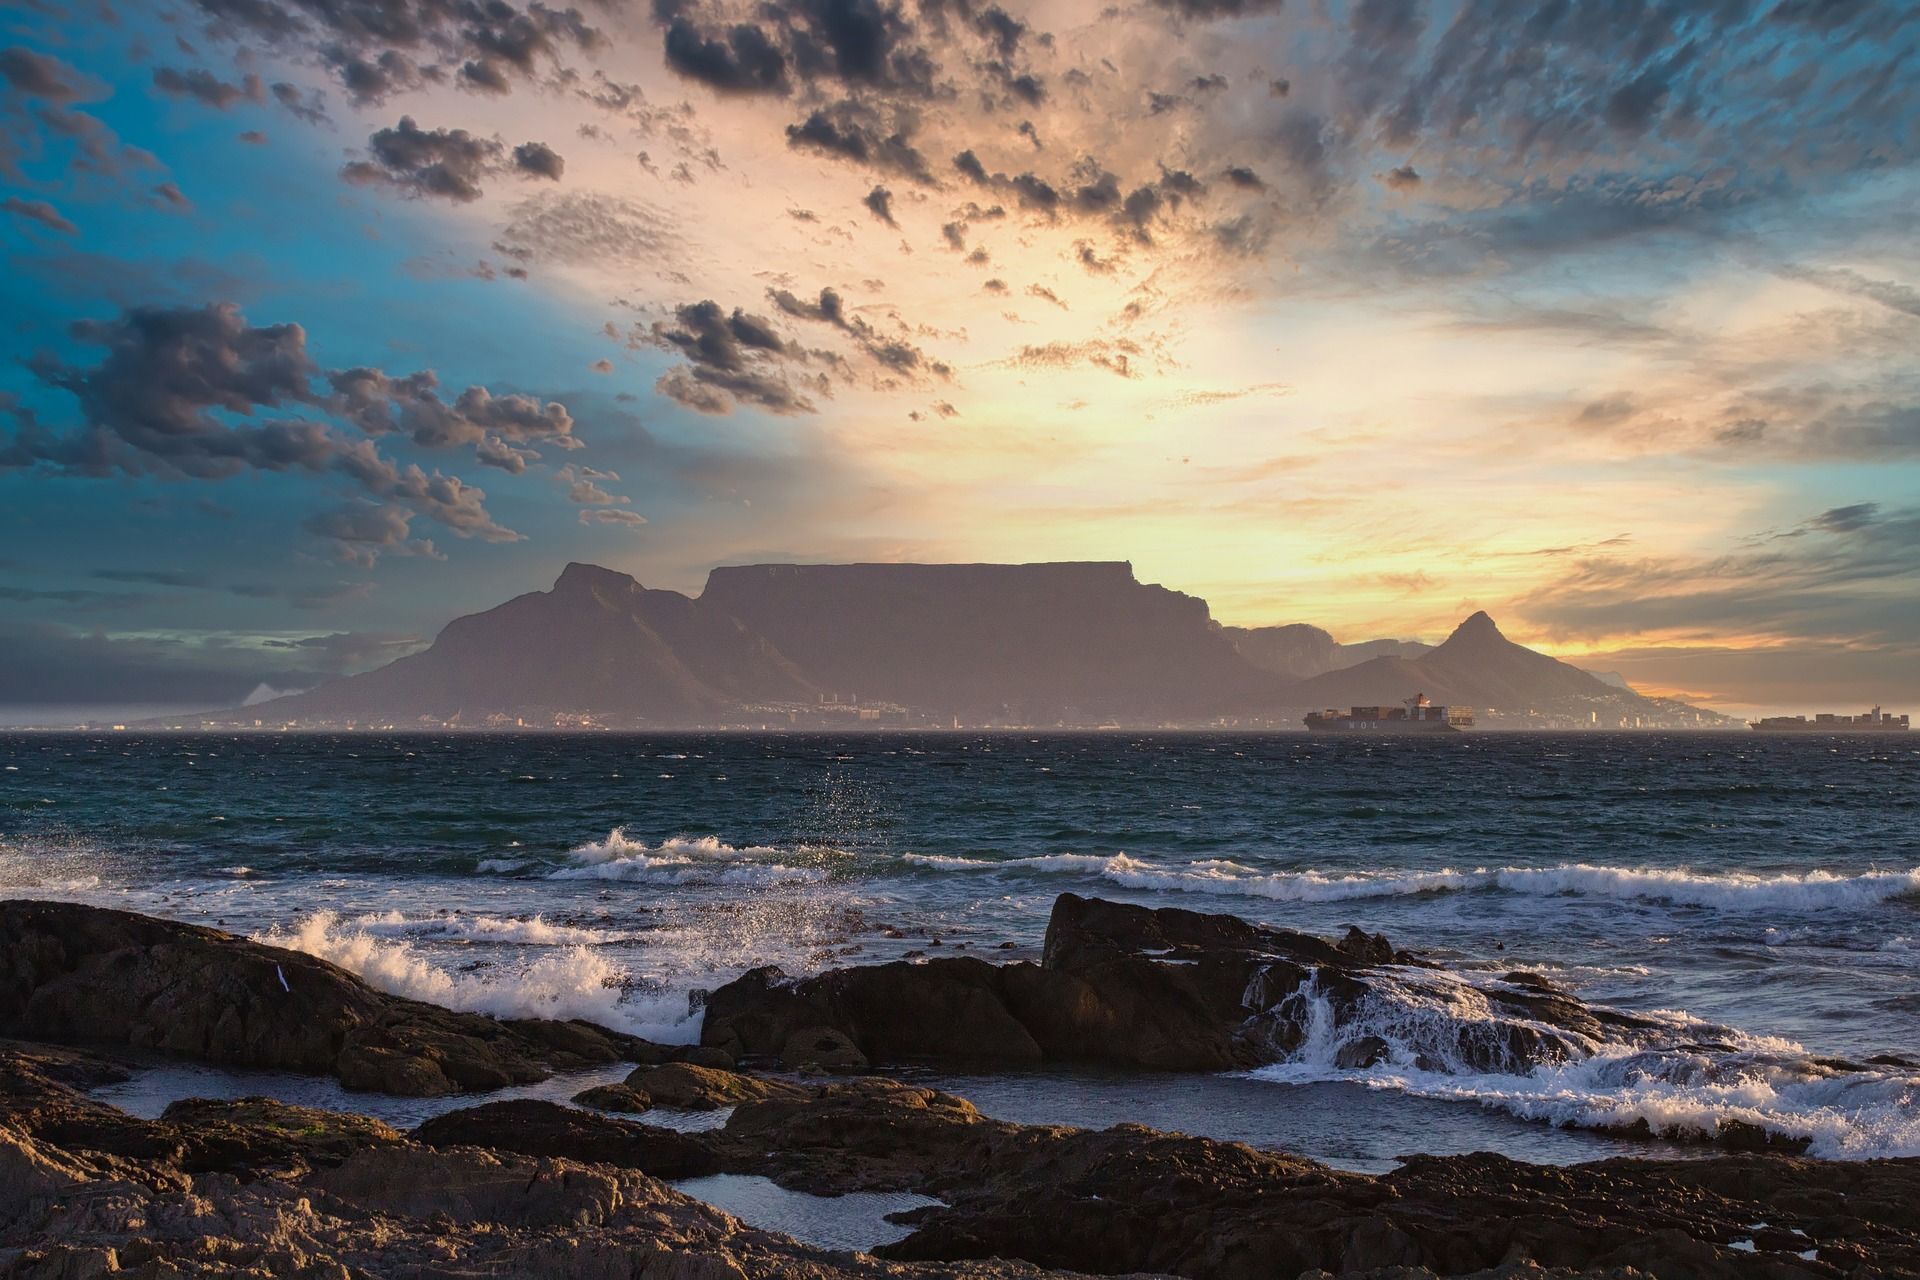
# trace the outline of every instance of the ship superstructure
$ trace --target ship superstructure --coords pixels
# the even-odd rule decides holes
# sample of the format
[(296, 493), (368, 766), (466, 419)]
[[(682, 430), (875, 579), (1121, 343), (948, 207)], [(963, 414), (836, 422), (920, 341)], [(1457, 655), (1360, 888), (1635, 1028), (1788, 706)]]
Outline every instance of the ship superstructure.
[(1823, 713), (1812, 716), (1779, 716), (1750, 721), (1748, 726), (1753, 730), (1771, 732), (1896, 732), (1909, 730), (1909, 716), (1884, 713), (1881, 707), (1877, 706), (1863, 715), (1843, 715)]
[(1396, 706), (1353, 706), (1343, 713), (1335, 709), (1307, 713), (1303, 721), (1309, 732), (1415, 733), (1454, 732), (1473, 726), (1473, 713), (1471, 708), (1436, 705), (1423, 693)]

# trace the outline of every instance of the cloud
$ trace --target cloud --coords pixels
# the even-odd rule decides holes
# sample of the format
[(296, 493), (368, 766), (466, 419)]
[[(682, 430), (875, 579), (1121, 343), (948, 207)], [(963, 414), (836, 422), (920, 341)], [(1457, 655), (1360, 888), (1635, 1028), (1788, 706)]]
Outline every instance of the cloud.
[(240, 102), (261, 103), (265, 97), (264, 86), (259, 75), (248, 73), (238, 85), (223, 81), (204, 69), (181, 70), (167, 67), (157, 67), (152, 74), (152, 81), (156, 89), (170, 96), (188, 98), (217, 110), (224, 110)]
[(1879, 503), (1863, 502), (1827, 510), (1796, 526), (1790, 539), (1769, 538), (1746, 549), (1703, 558), (1577, 555), (1563, 571), (1514, 602), (1522, 617), (1556, 635), (1592, 640), (1661, 636), (1692, 642), (1825, 641), (1871, 646), (1897, 643), (1911, 649), (1920, 621), (1920, 508), (1888, 509)]
[(564, 168), (564, 159), (544, 143), (530, 142), (517, 146), (513, 152), (513, 164), (518, 171), (527, 175), (557, 181), (561, 178)]
[(648, 523), (644, 516), (630, 510), (602, 507), (581, 510), (578, 514), (578, 522), (583, 525), (597, 525), (623, 527), (635, 529)]
[(619, 266), (651, 263), (675, 252), (682, 242), (668, 217), (641, 202), (610, 194), (583, 190), (543, 192), (514, 203), (494, 244), (495, 251), (521, 263)]
[(0, 201), (0, 211), (4, 211), (65, 234), (78, 234), (78, 228), (47, 201), (25, 199), (18, 197), (8, 197)]
[[(443, 400), (431, 370), (397, 377), (372, 368), (325, 370), (307, 352), (305, 331), (295, 323), (252, 327), (235, 305), (217, 304), (199, 308), (134, 308), (109, 321), (81, 321), (72, 327), (75, 340), (106, 351), (97, 364), (75, 365), (50, 357), (35, 358), (32, 369), (44, 384), (70, 392), (81, 410), (77, 427), (57, 432), (16, 407), (14, 431), (0, 438), (0, 470), (28, 469), (70, 476), (142, 475), (217, 480), (249, 472), (303, 472), (344, 477), (368, 495), (435, 520), (459, 536), (498, 541), (518, 538), (486, 514), (483, 491), (454, 477), (395, 462), (377, 452), (373, 437), (404, 431), (420, 447), (492, 446), (510, 440), (572, 445), (572, 421), (564, 406), (519, 394), (496, 397), (484, 387), (469, 387), (451, 401)], [(358, 439), (341, 432), (329, 419), (348, 421), (362, 433)]]
[(304, 523), (305, 531), (330, 542), (339, 561), (371, 569), (381, 555), (412, 555), (435, 559), (444, 559), (430, 540), (411, 538), (409, 528), (415, 513), (401, 506), (363, 501), (356, 501), (315, 514)]
[(899, 227), (892, 210), (892, 193), (884, 186), (874, 186), (863, 202), (865, 206), (876, 219), (891, 227)]
[(341, 174), (351, 184), (389, 186), (409, 196), (443, 198), (455, 203), (469, 203), (483, 196), (482, 181), (509, 172), (558, 180), (563, 167), (563, 159), (544, 144), (531, 141), (514, 148), (510, 156), (500, 139), (478, 137), (463, 129), (421, 129), (410, 116), (403, 116), (395, 126), (377, 131), (368, 140), (369, 159), (348, 162)]
[(802, 123), (787, 126), (786, 135), (789, 147), (831, 156), (899, 175), (923, 186), (936, 184), (925, 157), (911, 142), (906, 131), (882, 122), (877, 112), (867, 105), (848, 100), (812, 112)]
[[(689, 363), (662, 376), (655, 385), (659, 392), (701, 413), (727, 414), (738, 403), (757, 405), (777, 414), (814, 413), (815, 404), (782, 366), (807, 363), (812, 358), (804, 349), (783, 339), (768, 321), (735, 308), (730, 316), (712, 299), (676, 307), (674, 321), (660, 321), (634, 333), (636, 341), (682, 354)], [(817, 392), (826, 392), (823, 374), (806, 379)]]
[(559, 8), (536, 2), (519, 6), (504, 0), (452, 4), (446, 0), (384, 0), (374, 5), (325, 3), (320, 0), (193, 0), (206, 19), (210, 38), (249, 39), (283, 51), (315, 57), (358, 104), (375, 105), (397, 92), (450, 82), (475, 92), (504, 93), (514, 84), (563, 71), (565, 54), (594, 51), (606, 44), (606, 37), (574, 7)]

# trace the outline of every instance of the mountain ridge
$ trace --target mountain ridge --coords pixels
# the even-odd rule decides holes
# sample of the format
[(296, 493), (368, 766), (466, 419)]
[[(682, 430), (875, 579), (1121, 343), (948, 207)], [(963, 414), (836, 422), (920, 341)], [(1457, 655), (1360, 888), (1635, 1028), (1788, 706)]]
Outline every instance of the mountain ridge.
[(1204, 599), (1137, 579), (1128, 561), (1083, 561), (1024, 564), (756, 564), (715, 568), (698, 596), (646, 587), (627, 573), (570, 562), (549, 587), (449, 621), (428, 648), (377, 669), (228, 714), (231, 720), (310, 724), (596, 724), (678, 728), (836, 723), (1278, 727), (1297, 723), (1301, 709), (1395, 702), (1417, 694), (1510, 717), (1613, 724), (1681, 712), (1507, 640), (1487, 613), (1475, 613), (1438, 646), (1398, 640), (1342, 645), (1316, 627), (1237, 628), (1216, 623)]

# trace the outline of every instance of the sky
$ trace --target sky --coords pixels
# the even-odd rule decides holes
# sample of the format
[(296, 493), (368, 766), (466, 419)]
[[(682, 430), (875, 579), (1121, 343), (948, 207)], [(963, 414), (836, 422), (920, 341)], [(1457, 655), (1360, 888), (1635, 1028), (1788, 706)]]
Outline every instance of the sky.
[(573, 559), (693, 594), (716, 563), (1128, 559), (1141, 579), (1203, 596), (1226, 624), (1317, 623), (1342, 640), (1439, 637), (1482, 608), (1515, 640), (1725, 712), (1920, 709), (1920, 6), (1863, 0), (1150, 0), (1110, 5), (1043, 0), (199, 0), (11, 0), (0, 29), (0, 717), (63, 708), (202, 707), (309, 685), (416, 650), (448, 619), (545, 586)]

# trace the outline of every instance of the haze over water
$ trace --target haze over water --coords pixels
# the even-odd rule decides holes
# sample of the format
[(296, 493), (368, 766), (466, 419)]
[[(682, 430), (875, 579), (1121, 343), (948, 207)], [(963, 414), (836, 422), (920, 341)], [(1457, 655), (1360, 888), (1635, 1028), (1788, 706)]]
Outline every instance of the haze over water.
[[(1341, 1069), (1330, 1041), (1236, 1083), (1033, 1084), (1005, 1089), (1004, 1107), (1091, 1123), (1116, 1106), (1196, 1129), (1228, 1098), (1233, 1132), (1366, 1162), (1418, 1146), (1491, 1147), (1544, 1159), (1588, 1158), (1614, 1145), (1554, 1131), (1548, 1123), (1632, 1124), (1683, 1134), (1732, 1116), (1813, 1139), (1817, 1154), (1920, 1154), (1920, 750), (1906, 741), (1706, 734), (1501, 735), (1331, 741), (1298, 735), (147, 736), (126, 733), (0, 737), (0, 893), (71, 897), (220, 926), (320, 953), (387, 989), (481, 1011), (586, 1017), (668, 1040), (697, 1036), (689, 996), (762, 963), (798, 972), (919, 953), (1036, 959), (1052, 900), (1063, 891), (1216, 912), (1321, 934), (1356, 924), (1443, 964), (1438, 974), (1409, 971), (1370, 1022), (1396, 1056), (1366, 1071)], [(1661, 1014), (1661, 1033), (1530, 1077), (1473, 1075), (1450, 1066), (1446, 1044), (1472, 1030), (1475, 988), (1516, 969), (1540, 973), (1593, 1002)], [(1837, 1073), (1819, 1059), (1844, 1059), (1870, 1069)]]

